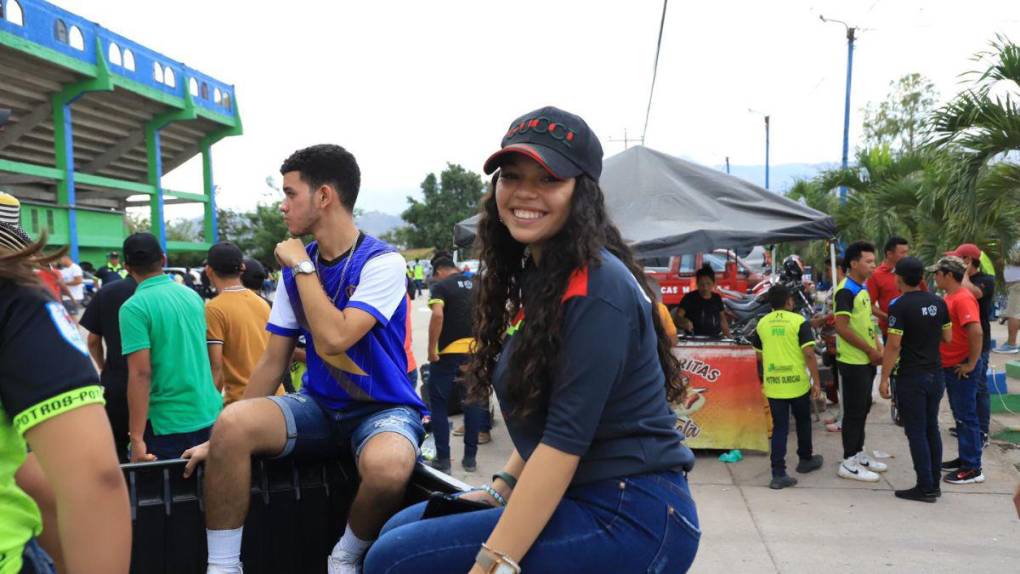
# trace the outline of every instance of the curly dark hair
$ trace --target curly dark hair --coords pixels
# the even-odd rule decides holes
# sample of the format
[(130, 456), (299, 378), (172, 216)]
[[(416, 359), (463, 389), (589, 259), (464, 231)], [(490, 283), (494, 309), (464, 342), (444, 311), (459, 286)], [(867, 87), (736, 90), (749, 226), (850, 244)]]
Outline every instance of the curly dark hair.
[(342, 204), (349, 212), (353, 211), (360, 189), (360, 169), (353, 155), (342, 147), (334, 144), (318, 144), (296, 151), (282, 163), (280, 170), (281, 175), (295, 171), (299, 172), (302, 180), (314, 191), (323, 185), (331, 185), (336, 191)]
[[(563, 316), (562, 296), (574, 271), (601, 263), (600, 251), (603, 247), (623, 262), (653, 302), (655, 297), (632, 253), (606, 212), (603, 192), (596, 181), (585, 175), (577, 177), (569, 214), (563, 228), (543, 245), (542, 258), (537, 262), (526, 256), (525, 245), (515, 240), (499, 219), (495, 195), (498, 171), (482, 201), (476, 241), (483, 269), (474, 312), (474, 336), (477, 346), (467, 370), (470, 397), (476, 401), (484, 401), (491, 391), (493, 373), (505, 341), (505, 331), (520, 308), (527, 308), (527, 319), (516, 336), (515, 361), (511, 364), (507, 386), (509, 399), (516, 406), (512, 416), (524, 416), (544, 409), (561, 346), (560, 326)], [(672, 342), (665, 332), (657, 314), (653, 312), (653, 322), (658, 341), (657, 351), (665, 378), (666, 398), (671, 402), (681, 399), (685, 389), (680, 363), (672, 353)], [(528, 290), (522, 289), (525, 269), (529, 266)]]

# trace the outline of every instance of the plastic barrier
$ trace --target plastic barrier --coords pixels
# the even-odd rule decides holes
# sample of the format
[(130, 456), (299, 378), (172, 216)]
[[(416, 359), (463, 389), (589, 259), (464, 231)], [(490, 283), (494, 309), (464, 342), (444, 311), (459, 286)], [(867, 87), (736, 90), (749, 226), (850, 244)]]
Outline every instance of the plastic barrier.
[[(247, 574), (320, 574), (326, 571), (326, 558), (342, 531), (358, 483), (352, 461), (313, 462), (253, 460), (250, 508), (245, 526), (241, 557)], [(133, 525), (131, 572), (135, 574), (205, 574), (207, 554), (204, 519), (203, 470), (201, 466), (190, 479), (181, 478), (185, 461), (177, 460), (122, 465), (129, 492)], [(405, 502), (410, 504), (423, 500), (433, 491), (454, 492), (466, 489), (467, 485), (419, 463), (412, 477)]]

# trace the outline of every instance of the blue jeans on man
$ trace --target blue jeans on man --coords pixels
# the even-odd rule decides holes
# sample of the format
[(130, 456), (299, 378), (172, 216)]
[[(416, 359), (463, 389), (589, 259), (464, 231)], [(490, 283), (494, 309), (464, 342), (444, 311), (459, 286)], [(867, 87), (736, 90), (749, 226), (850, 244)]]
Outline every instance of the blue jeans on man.
[(956, 366), (943, 369), (946, 388), (951, 408), (956, 424), (960, 461), (962, 469), (981, 469), (982, 442), (981, 431), (978, 413), (978, 395), (980, 375), (983, 370), (983, 362), (979, 360), (976, 368), (965, 376), (961, 377), (956, 373)]
[(942, 456), (942, 443), (938, 427), (938, 410), (945, 388), (942, 370), (902, 374), (898, 375), (895, 388), (896, 402), (908, 441), (917, 480), (917, 487), (926, 493), (939, 487)]
[[(450, 460), (450, 428), (448, 416), (448, 400), (462, 376), (462, 366), (469, 360), (469, 355), (457, 353), (440, 355), (439, 361), (430, 364), (428, 388), (430, 397), (431, 427), (436, 446), (436, 458), (441, 461)], [(483, 406), (465, 402), (464, 407), (464, 422), (465, 426), (464, 441), (464, 458), (470, 460), (475, 459), (478, 447), (478, 435), (488, 417), (488, 412)]]
[(981, 360), (979, 366), (975, 370), (980, 372), (978, 373), (977, 410), (978, 418), (983, 440), (988, 436), (990, 423), (990, 396), (988, 388), (988, 378), (987, 373), (989, 362), (989, 352), (986, 351), (981, 354)]

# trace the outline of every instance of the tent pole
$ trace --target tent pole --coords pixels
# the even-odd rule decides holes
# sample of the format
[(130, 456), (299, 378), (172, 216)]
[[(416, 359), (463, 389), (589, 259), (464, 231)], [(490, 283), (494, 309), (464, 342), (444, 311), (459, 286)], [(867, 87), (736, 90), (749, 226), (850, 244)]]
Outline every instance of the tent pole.
[(771, 264), (772, 270), (773, 277), (777, 271), (777, 263), (776, 259), (777, 253), (777, 246), (773, 244), (771, 251)]
[(831, 274), (833, 289), (835, 288), (837, 280), (837, 270), (835, 241), (830, 239), (830, 256)]

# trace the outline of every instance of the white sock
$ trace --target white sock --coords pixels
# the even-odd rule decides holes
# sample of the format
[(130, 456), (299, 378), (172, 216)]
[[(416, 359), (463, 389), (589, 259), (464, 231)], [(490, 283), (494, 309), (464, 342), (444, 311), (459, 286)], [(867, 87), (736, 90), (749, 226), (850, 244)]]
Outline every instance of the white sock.
[(235, 529), (225, 530), (207, 530), (208, 562), (209, 566), (216, 566), (240, 570), (240, 561), (243, 527)]
[(331, 555), (337, 558), (342, 558), (346, 560), (355, 562), (360, 560), (364, 555), (372, 544), (372, 540), (362, 540), (353, 532), (349, 524), (348, 524), (342, 537), (340, 538), (332, 551)]

